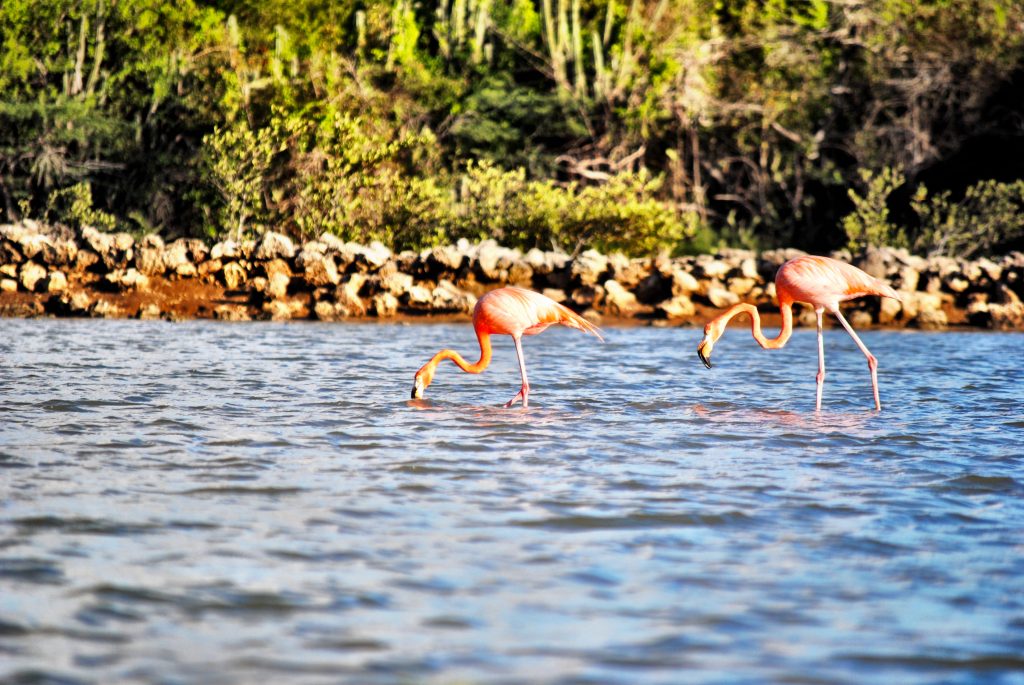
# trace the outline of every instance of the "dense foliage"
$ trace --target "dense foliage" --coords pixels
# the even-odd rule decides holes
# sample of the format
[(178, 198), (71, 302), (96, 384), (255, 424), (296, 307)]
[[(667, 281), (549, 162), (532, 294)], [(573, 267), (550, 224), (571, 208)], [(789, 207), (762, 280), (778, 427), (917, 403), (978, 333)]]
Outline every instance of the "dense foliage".
[(636, 253), (706, 249), (718, 243), (820, 249), (883, 241), (948, 254), (1001, 249), (1021, 235), (1024, 160), (1024, 4), (988, 0), (213, 0), (5, 0), (0, 6), (0, 208), (8, 221), (27, 215), (126, 230), (216, 236), (257, 234), (269, 228), (299, 235), (329, 231), (354, 240), (380, 239), (399, 249), (488, 235), (515, 246), (599, 247)]

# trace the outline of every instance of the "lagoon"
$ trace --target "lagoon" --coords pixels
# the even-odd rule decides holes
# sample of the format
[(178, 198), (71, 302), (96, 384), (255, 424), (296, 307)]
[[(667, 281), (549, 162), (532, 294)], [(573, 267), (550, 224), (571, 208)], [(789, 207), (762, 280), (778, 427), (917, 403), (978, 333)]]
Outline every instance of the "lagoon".
[(782, 351), (760, 351), (744, 328), (731, 329), (715, 348), (715, 369), (705, 370), (695, 354), (700, 328), (609, 327), (605, 344), (563, 328), (524, 341), (531, 383), (530, 409), (502, 409), (520, 383), (511, 339), (497, 337), (493, 367), (476, 377), (443, 365), (423, 401), (408, 400), (414, 371), (442, 346), (476, 359), (475, 341), (469, 324), (260, 324), (35, 319), (5, 321), (0, 364), (0, 682), (83, 683), (690, 683), (1022, 683), (1024, 671), (1024, 333), (863, 331), (863, 339), (878, 358), (883, 412), (873, 412), (867, 366), (852, 341), (840, 328), (826, 331), (826, 378), (822, 412), (813, 411), (816, 346), (813, 329), (800, 329)]

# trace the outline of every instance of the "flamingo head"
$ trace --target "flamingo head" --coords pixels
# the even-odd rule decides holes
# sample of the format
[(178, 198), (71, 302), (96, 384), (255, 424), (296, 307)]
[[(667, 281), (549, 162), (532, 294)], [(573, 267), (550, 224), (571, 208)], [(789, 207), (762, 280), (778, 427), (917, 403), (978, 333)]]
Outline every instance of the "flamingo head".
[(710, 370), (713, 366), (710, 359), (714, 344), (721, 336), (723, 332), (721, 328), (713, 323), (710, 323), (705, 326), (704, 333), (704, 337), (698, 345), (697, 350), (698, 356), (705, 366)]
[(428, 364), (419, 370), (414, 377), (414, 384), (411, 395), (411, 399), (422, 399), (425, 391), (432, 381), (435, 369)]

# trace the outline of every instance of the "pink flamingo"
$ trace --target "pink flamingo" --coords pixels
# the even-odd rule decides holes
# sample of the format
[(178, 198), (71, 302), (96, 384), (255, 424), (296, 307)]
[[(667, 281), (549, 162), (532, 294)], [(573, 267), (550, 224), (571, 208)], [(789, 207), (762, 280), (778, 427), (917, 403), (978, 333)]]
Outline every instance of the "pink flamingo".
[(510, 407), (521, 398), (523, 407), (528, 407), (529, 386), (521, 341), (521, 336), (538, 334), (553, 324), (561, 324), (590, 333), (603, 340), (598, 328), (566, 307), (539, 293), (516, 287), (504, 287), (489, 292), (479, 299), (474, 309), (472, 321), (480, 346), (480, 359), (475, 363), (469, 364), (456, 350), (444, 349), (433, 356), (415, 375), (412, 399), (422, 398), (425, 390), (431, 383), (437, 367), (442, 360), (449, 359), (465, 372), (477, 374), (482, 372), (490, 364), (492, 353), (490, 336), (496, 334), (511, 335), (514, 341), (522, 378), (521, 390), (504, 405)]
[(877, 380), (877, 360), (860, 339), (838, 309), (840, 302), (868, 295), (877, 295), (902, 301), (901, 296), (887, 284), (857, 268), (834, 259), (818, 256), (802, 256), (785, 262), (777, 272), (775, 282), (783, 326), (777, 338), (768, 341), (762, 333), (757, 309), (753, 305), (742, 303), (735, 305), (705, 325), (704, 336), (697, 349), (698, 356), (708, 368), (712, 367), (710, 358), (714, 344), (722, 335), (730, 319), (741, 313), (749, 313), (753, 337), (763, 349), (777, 349), (784, 346), (792, 333), (792, 303), (799, 302), (811, 304), (817, 317), (818, 367), (816, 379), (816, 410), (820, 410), (825, 371), (822, 326), (824, 310), (834, 314), (853, 339), (866, 358), (869, 365), (876, 411), (881, 409)]

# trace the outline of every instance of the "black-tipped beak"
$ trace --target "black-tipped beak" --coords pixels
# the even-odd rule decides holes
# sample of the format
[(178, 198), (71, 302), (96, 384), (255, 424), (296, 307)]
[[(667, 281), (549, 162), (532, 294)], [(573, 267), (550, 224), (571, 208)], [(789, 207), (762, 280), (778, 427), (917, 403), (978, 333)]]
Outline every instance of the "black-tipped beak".
[(411, 399), (418, 399), (418, 387), (414, 386), (411, 392)]
[(704, 345), (702, 344), (698, 347), (697, 352), (698, 356), (705, 366), (709, 369), (713, 368), (712, 364), (709, 357), (704, 354)]

